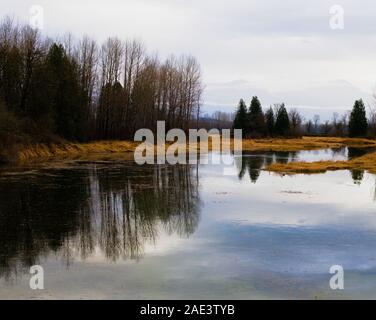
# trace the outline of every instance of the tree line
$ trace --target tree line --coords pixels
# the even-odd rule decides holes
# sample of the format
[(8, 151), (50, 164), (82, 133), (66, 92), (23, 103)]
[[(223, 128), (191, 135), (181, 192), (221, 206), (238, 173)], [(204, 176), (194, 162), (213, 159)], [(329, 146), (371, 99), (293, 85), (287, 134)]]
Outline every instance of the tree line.
[(234, 113), (232, 112), (214, 111), (216, 112), (210, 113), (212, 114), (207, 113), (201, 114), (198, 123), (198, 128), (202, 128), (207, 130), (216, 129), (221, 130), (225, 129), (229, 129), (231, 130), (233, 126), (234, 117)]
[(19, 24), (7, 17), (0, 24), (0, 138), (3, 142), (19, 136), (41, 138), (49, 135), (62, 137), (69, 140), (82, 141), (93, 139), (131, 139), (139, 128), (147, 128), (155, 131), (157, 120), (166, 120), (166, 128), (180, 128), (185, 130), (194, 125), (200, 113), (200, 104), (202, 89), (201, 73), (199, 64), (193, 56), (170, 57), (162, 62), (157, 55), (149, 55), (141, 42), (134, 40), (121, 41), (117, 38), (108, 38), (101, 46), (87, 36), (75, 42), (70, 35), (60, 40), (43, 37), (39, 31), (28, 26)]
[(334, 113), (331, 121), (320, 122), (320, 115), (315, 115), (312, 120), (305, 121), (304, 117), (294, 108), (287, 111), (284, 103), (271, 106), (264, 112), (257, 96), (253, 96), (249, 108), (243, 99), (240, 100), (239, 104), (234, 116), (233, 129), (242, 129), (243, 133), (243, 137), (251, 137), (255, 138), (264, 137), (295, 137), (305, 135), (345, 136), (354, 137), (376, 137), (376, 110), (370, 109), (368, 119), (367, 116), (365, 106), (362, 99), (356, 100), (351, 112), (347, 112), (340, 117), (338, 113)]

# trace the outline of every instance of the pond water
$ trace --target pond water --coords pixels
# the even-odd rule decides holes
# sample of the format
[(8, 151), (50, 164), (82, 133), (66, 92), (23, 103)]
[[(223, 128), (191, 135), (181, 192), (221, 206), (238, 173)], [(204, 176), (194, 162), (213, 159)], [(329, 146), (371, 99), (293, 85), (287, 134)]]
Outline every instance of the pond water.
[[(358, 170), (330, 172), (326, 174), (283, 176), (260, 170), (272, 161), (314, 161), (322, 159), (345, 159), (352, 156), (349, 149), (314, 152), (284, 153), (248, 153), (234, 161), (234, 165), (155, 165), (139, 166), (131, 162), (74, 162), (54, 165), (48, 168), (29, 168), (5, 170), (0, 174), (0, 298), (137, 299), (272, 299), (376, 298), (376, 215), (375, 176)], [(329, 286), (331, 265), (342, 265), (345, 273), (345, 289), (333, 291)], [(29, 268), (37, 264), (44, 267), (44, 290), (31, 290)]]

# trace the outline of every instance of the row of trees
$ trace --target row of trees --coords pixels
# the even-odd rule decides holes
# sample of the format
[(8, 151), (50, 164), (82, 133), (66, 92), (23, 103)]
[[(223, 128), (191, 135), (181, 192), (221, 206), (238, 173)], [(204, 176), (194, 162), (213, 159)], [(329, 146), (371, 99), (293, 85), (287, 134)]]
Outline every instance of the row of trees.
[(355, 101), (352, 111), (348, 111), (341, 115), (335, 112), (333, 115), (331, 120), (327, 120), (322, 123), (321, 124), (319, 115), (315, 115), (312, 120), (308, 120), (304, 125), (303, 129), (305, 134), (318, 135), (340, 136), (361, 137), (376, 137), (376, 110), (371, 108), (369, 110), (369, 114), (368, 119), (364, 103), (360, 98), (360, 100)]
[(200, 101), (202, 90), (200, 66), (194, 57), (184, 56), (177, 58), (172, 56), (165, 61), (160, 61), (156, 55), (148, 55), (143, 44), (137, 41), (129, 41), (123, 42), (116, 38), (109, 38), (101, 47), (94, 41), (86, 37), (78, 41), (73, 41), (70, 35), (59, 41), (44, 37), (36, 30), (26, 25), (20, 25), (6, 17), (0, 24), (0, 116), (4, 127), (5, 118), (14, 120), (20, 126), (29, 133), (44, 131), (53, 133), (68, 139), (74, 140), (132, 138), (135, 131), (141, 128), (155, 129), (157, 120), (165, 120), (167, 128), (176, 128), (188, 129), (200, 113)]
[(211, 114), (206, 113), (201, 115), (198, 123), (198, 127), (201, 128), (208, 130), (213, 129), (223, 130), (224, 129), (232, 129), (233, 125), (234, 118), (234, 114), (229, 112), (217, 111), (216, 111)]
[(263, 112), (259, 99), (255, 95), (252, 99), (248, 109), (243, 99), (240, 100), (239, 104), (234, 117), (233, 128), (238, 129), (243, 129), (243, 137), (288, 136), (315, 135), (346, 136), (357, 137), (376, 136), (376, 111), (370, 110), (370, 114), (368, 120), (366, 113), (365, 106), (362, 99), (355, 101), (352, 111), (346, 113), (340, 117), (338, 113), (334, 113), (332, 120), (321, 123), (319, 115), (315, 115), (312, 120), (305, 121), (301, 114), (296, 109), (292, 109), (288, 112), (284, 104), (277, 104)]
[(301, 135), (301, 127), (303, 119), (296, 109), (293, 109), (288, 113), (284, 104), (277, 104), (270, 108), (264, 113), (260, 102), (258, 98), (254, 96), (248, 109), (243, 99), (240, 100), (238, 108), (235, 115), (233, 129), (243, 129), (243, 136), (248, 137), (278, 136), (297, 135)]

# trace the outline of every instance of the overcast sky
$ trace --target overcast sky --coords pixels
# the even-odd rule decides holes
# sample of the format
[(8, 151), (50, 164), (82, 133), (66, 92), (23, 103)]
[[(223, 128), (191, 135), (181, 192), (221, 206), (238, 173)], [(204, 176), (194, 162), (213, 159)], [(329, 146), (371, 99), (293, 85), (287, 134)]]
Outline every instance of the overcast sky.
[[(369, 102), (371, 93), (376, 84), (376, 7), (373, 0), (344, 1), (310, 0), (265, 0), (261, 1), (243, 0), (102, 0), (73, 0), (57, 1), (1, 0), (0, 15), (12, 15), (22, 21), (29, 21), (29, 7), (37, 4), (44, 8), (44, 33), (54, 36), (70, 32), (78, 36), (86, 34), (100, 41), (115, 35), (122, 39), (133, 38), (141, 39), (151, 52), (158, 51), (160, 56), (164, 57), (171, 53), (178, 55), (188, 53), (197, 57), (201, 65), (206, 88), (204, 98), (205, 109), (209, 111), (218, 109), (233, 111), (241, 97), (248, 102), (253, 95), (259, 95), (263, 106), (284, 101), (288, 107), (296, 106), (309, 117), (318, 112), (325, 118), (335, 111), (341, 112), (352, 107), (354, 100), (362, 97)], [(332, 16), (329, 11), (333, 5), (340, 5), (344, 10), (344, 29), (331, 30), (329, 22)]]

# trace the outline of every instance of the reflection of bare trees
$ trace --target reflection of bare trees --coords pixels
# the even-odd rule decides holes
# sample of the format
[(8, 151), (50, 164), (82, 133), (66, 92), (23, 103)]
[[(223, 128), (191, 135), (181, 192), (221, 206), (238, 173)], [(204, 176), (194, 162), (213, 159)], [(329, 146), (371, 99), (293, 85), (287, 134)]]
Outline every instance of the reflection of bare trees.
[[(142, 172), (138, 175), (127, 175), (127, 169), (121, 172), (121, 176), (127, 177), (123, 184), (119, 185), (110, 178), (106, 172), (91, 174), (91, 183), (99, 186), (99, 194), (90, 196), (91, 208), (95, 208), (89, 217), (98, 217), (97, 224), (99, 245), (108, 258), (117, 259), (121, 256), (125, 258), (138, 259), (143, 253), (143, 247), (146, 242), (155, 243), (159, 233), (162, 228), (170, 234), (176, 233), (180, 236), (188, 236), (194, 232), (198, 223), (198, 192), (195, 180), (191, 178), (191, 169), (186, 166), (149, 167), (147, 176)], [(100, 203), (101, 207), (95, 207), (95, 203)]]
[(34, 176), (30, 180), (20, 179), (13, 180), (0, 179), (0, 263), (1, 273), (11, 275), (21, 266), (27, 267), (38, 262), (40, 258), (54, 251), (69, 264), (71, 260), (78, 257), (85, 259), (100, 251), (108, 259), (114, 261), (118, 259), (139, 259), (144, 253), (145, 243), (156, 243), (159, 235), (163, 231), (170, 235), (174, 233), (182, 237), (187, 237), (194, 232), (198, 224), (200, 203), (198, 189), (198, 183), (190, 166), (148, 166), (142, 167), (129, 165), (124, 166), (98, 168), (89, 170), (65, 170), (54, 172), (53, 176), (46, 175)]

